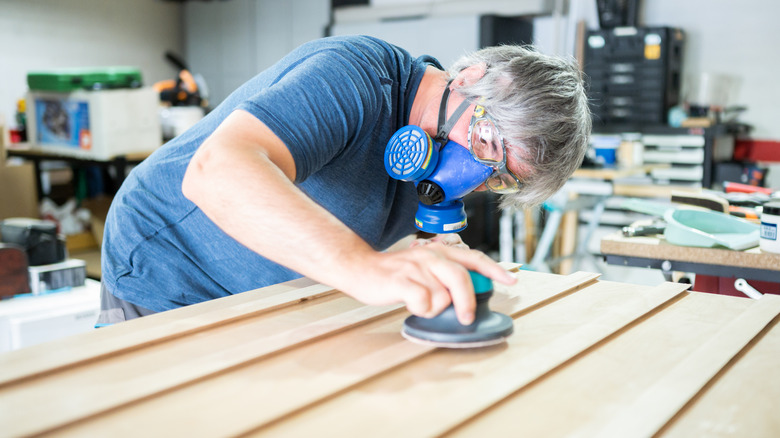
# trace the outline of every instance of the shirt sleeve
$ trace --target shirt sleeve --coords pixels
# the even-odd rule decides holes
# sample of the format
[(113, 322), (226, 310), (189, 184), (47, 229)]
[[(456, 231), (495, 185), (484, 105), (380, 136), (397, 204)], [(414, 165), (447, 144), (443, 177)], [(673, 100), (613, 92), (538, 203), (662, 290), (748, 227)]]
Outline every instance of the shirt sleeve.
[(300, 183), (349, 148), (357, 139), (362, 138), (371, 127), (384, 98), (383, 87), (390, 85), (391, 81), (378, 72), (368, 63), (349, 53), (342, 53), (337, 50), (322, 50), (287, 68), (268, 86), (237, 107), (249, 112), (265, 123), (288, 147), (296, 164), (296, 182)]

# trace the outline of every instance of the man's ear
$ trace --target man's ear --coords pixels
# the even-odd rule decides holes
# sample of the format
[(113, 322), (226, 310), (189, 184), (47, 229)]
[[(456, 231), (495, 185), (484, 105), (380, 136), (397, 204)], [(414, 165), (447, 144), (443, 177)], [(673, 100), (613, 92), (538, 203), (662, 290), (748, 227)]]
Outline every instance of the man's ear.
[(485, 63), (480, 63), (468, 67), (460, 71), (457, 75), (453, 81), (454, 88), (458, 88), (464, 86), (472, 85), (484, 76), (486, 72), (487, 67)]

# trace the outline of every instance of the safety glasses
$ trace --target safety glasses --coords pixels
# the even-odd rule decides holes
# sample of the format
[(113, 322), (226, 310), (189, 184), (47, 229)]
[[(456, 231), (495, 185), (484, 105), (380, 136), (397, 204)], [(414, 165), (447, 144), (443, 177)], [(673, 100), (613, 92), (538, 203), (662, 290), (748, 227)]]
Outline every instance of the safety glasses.
[(476, 105), (470, 124), (468, 134), (468, 146), (471, 153), (477, 161), (491, 167), (495, 170), (486, 181), (487, 188), (496, 193), (503, 194), (517, 192), (523, 184), (518, 177), (507, 168), (506, 149), (502, 136), (492, 119), (486, 113), (484, 107)]

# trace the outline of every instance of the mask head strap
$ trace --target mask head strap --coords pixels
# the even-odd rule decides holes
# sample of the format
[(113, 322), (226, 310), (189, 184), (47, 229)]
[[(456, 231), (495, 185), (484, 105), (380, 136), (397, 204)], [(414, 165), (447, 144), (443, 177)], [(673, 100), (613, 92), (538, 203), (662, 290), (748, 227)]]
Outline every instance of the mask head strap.
[(445, 87), (440, 105), (438, 117), (438, 129), (436, 137), (437, 141), (443, 144), (447, 142), (447, 138), (451, 130), (471, 103), (467, 100), (464, 99), (449, 119), (445, 121), (447, 110), (448, 99), (451, 91), (450, 86), (452, 80), (450, 80)]

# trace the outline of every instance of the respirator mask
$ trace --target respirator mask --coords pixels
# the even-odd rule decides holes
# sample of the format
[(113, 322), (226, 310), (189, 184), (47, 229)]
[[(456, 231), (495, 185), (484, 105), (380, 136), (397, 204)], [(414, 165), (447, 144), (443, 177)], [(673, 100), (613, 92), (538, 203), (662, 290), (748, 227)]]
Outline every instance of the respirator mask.
[(469, 127), (468, 148), (447, 139), (451, 130), (471, 103), (465, 99), (447, 120), (447, 103), (450, 91), (448, 82), (443, 94), (439, 110), (437, 135), (434, 140), (419, 126), (409, 125), (398, 130), (387, 143), (384, 158), (386, 171), (394, 179), (413, 182), (416, 186), (419, 203), (415, 219), (416, 228), (425, 232), (437, 234), (459, 232), (467, 227), (467, 219), (462, 198), (484, 183), (492, 191), (499, 193), (510, 193), (518, 190), (521, 184), (518, 178), (506, 169), (506, 149), (495, 125), (484, 112), (484, 108), (477, 105)]

